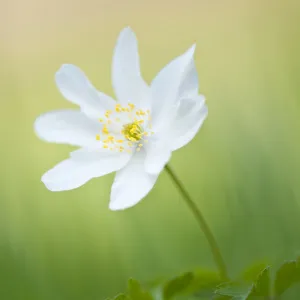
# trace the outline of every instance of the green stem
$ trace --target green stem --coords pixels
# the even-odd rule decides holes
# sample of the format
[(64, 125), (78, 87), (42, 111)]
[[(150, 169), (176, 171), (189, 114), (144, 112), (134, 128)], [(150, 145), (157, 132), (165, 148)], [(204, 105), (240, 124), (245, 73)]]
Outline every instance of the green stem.
[(196, 219), (209, 244), (214, 260), (219, 270), (220, 275), (223, 280), (228, 280), (227, 270), (219, 248), (211, 230), (210, 229), (204, 217), (201, 212), (196, 205), (179, 179), (169, 165), (166, 165), (165, 169), (170, 176), (173, 181), (182, 195), (188, 207), (189, 207)]

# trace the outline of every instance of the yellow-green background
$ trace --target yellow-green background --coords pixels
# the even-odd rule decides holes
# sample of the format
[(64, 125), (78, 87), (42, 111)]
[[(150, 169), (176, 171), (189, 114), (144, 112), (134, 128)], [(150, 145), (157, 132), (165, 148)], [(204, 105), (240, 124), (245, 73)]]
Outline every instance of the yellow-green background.
[(109, 193), (113, 175), (93, 180), (80, 189), (58, 193), (50, 193), (40, 181), (41, 174), (68, 156), (71, 147), (44, 143), (37, 138), (33, 131), (34, 120), (40, 114), (50, 110), (72, 107), (58, 92), (54, 83), (54, 74), (62, 63), (72, 63), (82, 68), (100, 91), (113, 95), (110, 79), (111, 57), (116, 38), (122, 28), (130, 24), (138, 36), (143, 76), (149, 82), (168, 61), (185, 51), (192, 43), (197, 42), (196, 59), (202, 93), (206, 95), (210, 116), (193, 142), (173, 155), (171, 164), (203, 211), (217, 238), (232, 275), (236, 275), (246, 266), (255, 261), (267, 260), (274, 263), (293, 258), (300, 253), (300, 23), (300, 2), (296, 0), (238, 0), (155, 0), (149, 1), (127, 0), (54, 0), (50, 1), (28, 0), (0, 1), (0, 128), (1, 132), (0, 223), (0, 300), (20, 300), (103, 299), (124, 289), (127, 278), (132, 276), (144, 281), (163, 276), (167, 276), (198, 266), (215, 268), (205, 238), (166, 174), (162, 174), (150, 195), (134, 208), (121, 212), (112, 212), (108, 210)]

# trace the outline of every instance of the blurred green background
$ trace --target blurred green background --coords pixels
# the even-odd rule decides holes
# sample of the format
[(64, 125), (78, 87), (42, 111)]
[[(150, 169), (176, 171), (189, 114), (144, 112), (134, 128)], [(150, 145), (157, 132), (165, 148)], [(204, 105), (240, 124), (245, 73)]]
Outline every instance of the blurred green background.
[(193, 43), (197, 42), (196, 59), (202, 93), (206, 95), (209, 108), (209, 117), (193, 142), (173, 155), (171, 164), (203, 211), (217, 238), (232, 277), (253, 262), (266, 260), (273, 264), (296, 257), (300, 252), (300, 9), (299, 0), (251, 0), (240, 1), (176, 0), (129, 1), (115, 0), (55, 0), (49, 1), (27, 0), (14, 0), (0, 3), (0, 95), (1, 99), (0, 120), (1, 139), (0, 216), (0, 299), (15, 300), (103, 299), (124, 290), (127, 278), (131, 276), (143, 281), (163, 276), (167, 276), (199, 266), (215, 268), (206, 240), (169, 178), (163, 173), (151, 194), (134, 208), (120, 212), (112, 212), (108, 210), (109, 193), (113, 175), (93, 180), (80, 189), (68, 192), (50, 193), (39, 180), (44, 172), (68, 156), (71, 147), (44, 143), (37, 138), (33, 131), (34, 120), (40, 114), (50, 110), (72, 107), (58, 92), (54, 83), (54, 74), (63, 63), (72, 63), (82, 68), (100, 91), (113, 95), (110, 79), (111, 57), (116, 38), (123, 27), (130, 25), (138, 36), (143, 76), (149, 82), (167, 62), (183, 52)]

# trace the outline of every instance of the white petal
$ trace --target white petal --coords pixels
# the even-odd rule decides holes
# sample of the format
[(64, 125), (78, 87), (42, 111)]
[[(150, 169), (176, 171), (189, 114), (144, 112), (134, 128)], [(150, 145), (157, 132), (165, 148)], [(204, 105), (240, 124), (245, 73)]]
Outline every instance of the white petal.
[(55, 77), (56, 83), (60, 91), (65, 98), (75, 104), (79, 105), (82, 111), (91, 117), (96, 118), (100, 118), (105, 110), (110, 110), (114, 107), (115, 101), (110, 97), (104, 94), (97, 91), (90, 82), (84, 73), (77, 67), (69, 64), (65, 64), (60, 68)]
[(145, 165), (146, 172), (150, 173), (151, 174), (159, 174), (163, 169), (170, 159), (171, 157), (171, 149), (167, 139), (163, 139), (153, 140), (150, 139), (148, 144), (145, 145), (146, 154)]
[[(189, 74), (194, 72), (193, 63), (193, 57), (195, 49), (195, 44), (190, 49), (183, 54), (172, 61), (165, 67), (160, 71), (151, 84), (153, 106), (152, 104), (152, 114), (153, 126), (154, 130), (160, 130), (161, 127), (165, 126), (166, 122), (170, 122), (173, 117), (174, 109), (176, 112), (180, 95), (188, 85), (186, 81), (186, 77), (192, 77), (194, 83), (195, 74), (191, 75)], [(191, 85), (194, 87), (194, 84)]]
[(65, 144), (69, 144), (77, 146), (88, 146), (92, 145), (96, 143), (96, 136), (101, 130), (101, 125), (95, 121), (89, 119), (86, 115), (79, 111), (71, 110), (63, 110), (59, 111), (54, 111), (46, 113), (42, 115), (37, 118), (34, 125), (36, 133), (40, 138), (48, 142), (61, 143)]
[(158, 175), (154, 175), (146, 173), (144, 166), (145, 153), (141, 152), (140, 153), (136, 153), (126, 167), (121, 170), (117, 172), (112, 188), (111, 193), (111, 198), (109, 206), (110, 210), (120, 210), (128, 208), (133, 206), (143, 199), (150, 191), (153, 187), (157, 179)]
[[(208, 113), (207, 106), (204, 104), (202, 96), (196, 98), (202, 103), (199, 109), (195, 110), (190, 110), (190, 112), (185, 114), (180, 116), (182, 117), (177, 118), (173, 125), (171, 127), (172, 129), (169, 135), (170, 140), (171, 138), (172, 152), (184, 146), (190, 142), (195, 136), (199, 130), (207, 116)], [(198, 102), (195, 106), (199, 105)]]
[(132, 155), (132, 154), (125, 152), (112, 151), (108, 149), (101, 147), (97, 148), (91, 147), (86, 147), (71, 152), (70, 155), (71, 158), (77, 161), (95, 161), (104, 160), (109, 159), (107, 160), (113, 159), (116, 157), (120, 157), (124, 158), (127, 157), (128, 161)]
[(61, 191), (74, 189), (81, 186), (93, 178), (102, 176), (118, 170), (125, 166), (131, 157), (126, 153), (119, 153), (107, 151), (106, 153), (100, 152), (90, 157), (88, 151), (84, 154), (85, 150), (81, 148), (81, 156), (74, 155), (69, 159), (63, 161), (47, 172), (42, 177), (42, 181), (50, 191)]
[(197, 96), (199, 91), (199, 81), (197, 72), (194, 60), (191, 60), (191, 61), (187, 67), (185, 76), (182, 81), (179, 90), (179, 98), (191, 98)]
[(126, 104), (130, 102), (136, 105), (137, 108), (142, 109), (149, 108), (151, 101), (151, 88), (146, 84), (141, 75), (137, 42), (134, 32), (129, 28), (124, 28), (120, 34), (115, 47), (112, 66), (112, 81), (116, 96), (121, 104)]
[(189, 98), (182, 98), (180, 101), (180, 102), (176, 116), (176, 120), (174, 121), (179, 121), (183, 118), (187, 117), (192, 114), (195, 113), (201, 109), (205, 103), (205, 97), (202, 95), (196, 95), (196, 96)]

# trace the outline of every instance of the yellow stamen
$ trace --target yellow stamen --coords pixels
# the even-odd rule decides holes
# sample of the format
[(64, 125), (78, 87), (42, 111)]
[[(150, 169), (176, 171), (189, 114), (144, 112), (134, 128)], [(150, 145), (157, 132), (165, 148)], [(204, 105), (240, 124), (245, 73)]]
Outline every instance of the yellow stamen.
[[(140, 151), (146, 142), (144, 138), (155, 133), (152, 131), (144, 131), (143, 128), (145, 122), (148, 123), (147, 119), (151, 120), (150, 119), (150, 111), (148, 108), (147, 110), (137, 109), (133, 103), (129, 103), (124, 106), (118, 103), (115, 105), (113, 110), (105, 110), (103, 118), (99, 119), (100, 122), (103, 123), (102, 132), (96, 135), (96, 140), (100, 140), (104, 143), (102, 147), (112, 150), (123, 151), (127, 151), (127, 147), (133, 147), (135, 143), (137, 145), (136, 151)], [(119, 115), (124, 112), (126, 119), (133, 120), (129, 123), (124, 125), (120, 131), (122, 138), (116, 139), (110, 132), (110, 126), (108, 125), (118, 122), (124, 122), (123, 118)], [(126, 142), (126, 146), (125, 148), (120, 145)], [(147, 126), (149, 126), (151, 129), (151, 123)]]
[(109, 132), (106, 126), (103, 126), (102, 133), (105, 134), (109, 134)]
[(135, 142), (140, 140), (142, 136), (142, 129), (138, 121), (135, 121), (135, 122), (128, 124), (124, 125), (123, 128), (122, 133), (126, 138), (127, 140)]
[(128, 103), (128, 105), (132, 111), (135, 107), (134, 104), (130, 103)]

